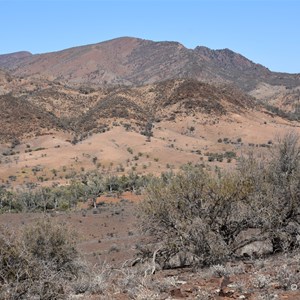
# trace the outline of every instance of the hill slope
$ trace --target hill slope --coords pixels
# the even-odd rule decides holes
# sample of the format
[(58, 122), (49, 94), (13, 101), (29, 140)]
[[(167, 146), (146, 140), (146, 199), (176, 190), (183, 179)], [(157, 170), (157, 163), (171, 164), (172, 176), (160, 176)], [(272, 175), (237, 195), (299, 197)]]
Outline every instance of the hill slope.
[(30, 136), (39, 135), (52, 129), (59, 129), (62, 127), (59, 120), (51, 114), (42, 110), (23, 99), (14, 97), (9, 94), (0, 96), (0, 125), (1, 129), (0, 134), (0, 140), (5, 142), (15, 140), (24, 137), (25, 135)]
[(273, 72), (261, 65), (255, 63), (243, 56), (228, 49), (212, 50), (206, 47), (199, 46), (194, 49), (188, 49), (178, 42), (158, 42), (128, 37), (123, 37), (95, 44), (71, 48), (56, 52), (32, 55), (28, 52), (19, 52), (10, 54), (0, 55), (0, 67), (19, 77), (25, 78), (29, 76), (34, 79), (52, 81), (74, 87), (85, 86), (97, 88), (107, 86), (132, 86), (143, 85), (171, 79), (193, 79), (214, 84), (232, 84), (260, 100), (272, 105), (297, 117), (299, 109), (300, 74), (292, 74)]
[(10, 70), (17, 75), (37, 75), (74, 84), (108, 84), (137, 85), (150, 83), (173, 78), (192, 78), (203, 81), (218, 83), (223, 82), (234, 83), (245, 91), (252, 91), (258, 83), (263, 82), (273, 85), (282, 85), (292, 87), (300, 86), (300, 75), (273, 72), (228, 49), (214, 50), (204, 47), (196, 47), (193, 51), (176, 42), (157, 42), (128, 37), (124, 37), (96, 44), (72, 48), (56, 52), (35, 55), (25, 52), (16, 53), (4, 55), (0, 55), (0, 67)]
[[(275, 73), (228, 49), (214, 50), (199, 46), (192, 50), (176, 42), (157, 42), (128, 37), (124, 37), (92, 45), (77, 47), (56, 52), (34, 55), (28, 52), (22, 52), (0, 55), (0, 76), (0, 92), (2, 104), (3, 128), (14, 128), (2, 134), (4, 140), (15, 135), (20, 137), (29, 132), (36, 134), (43, 128), (63, 128), (74, 134), (85, 135), (89, 132), (101, 132), (114, 123), (124, 123), (140, 133), (151, 123), (203, 114), (209, 117), (212, 121), (222, 115), (241, 114), (250, 109), (262, 110), (262, 108), (255, 99), (290, 113), (295, 121), (300, 119), (299, 106), (300, 74)], [(20, 127), (19, 116), (21, 112), (14, 108), (18, 107), (33, 117), (22, 118), (24, 129), (15, 130), (14, 126)], [(39, 119), (42, 114), (45, 122), (33, 121)]]
[(60, 84), (41, 80), (23, 80), (11, 80), (10, 94), (1, 96), (1, 122), (2, 128), (13, 128), (9, 136), (5, 129), (2, 133), (2, 138), (15, 135), (19, 137), (31, 131), (32, 134), (40, 132), (40, 128), (60, 128), (78, 134), (85, 134), (89, 132), (100, 132), (114, 123), (123, 123), (139, 132), (144, 130), (147, 124), (168, 120), (202, 114), (208, 115), (212, 120), (218, 116), (234, 113), (241, 113), (257, 107), (255, 99), (232, 86), (224, 85), (218, 87), (210, 84), (190, 79), (177, 79), (162, 81), (158, 83), (145, 85), (137, 87), (122, 87), (91, 89), (82, 87), (78, 89), (67, 87)]

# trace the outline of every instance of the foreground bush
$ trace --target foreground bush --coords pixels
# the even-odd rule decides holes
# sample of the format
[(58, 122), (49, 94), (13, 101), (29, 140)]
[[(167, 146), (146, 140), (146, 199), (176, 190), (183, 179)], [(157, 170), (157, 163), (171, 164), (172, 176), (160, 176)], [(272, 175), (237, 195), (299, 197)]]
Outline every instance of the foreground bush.
[(237, 176), (226, 174), (218, 178), (214, 178), (202, 169), (189, 167), (177, 175), (172, 175), (168, 178), (154, 180), (148, 188), (146, 200), (140, 205), (141, 218), (140, 216), (142, 230), (156, 237), (158, 241), (162, 241), (158, 247), (165, 261), (159, 262), (165, 266), (170, 258), (180, 253), (185, 254), (181, 263), (185, 265), (187, 259), (192, 263), (210, 264), (222, 261), (231, 255), (240, 245), (235, 243), (237, 237), (239, 233), (250, 226), (255, 213), (250, 209), (251, 205), (249, 197), (252, 189), (251, 183)]
[(299, 247), (300, 237), (300, 154), (297, 135), (290, 133), (280, 140), (266, 161), (255, 159), (253, 155), (241, 159), (238, 170), (230, 173), (219, 172), (217, 177), (200, 168), (188, 167), (178, 174), (168, 174), (159, 179), (154, 179), (148, 187), (146, 198), (140, 206), (140, 223), (142, 231), (151, 235), (156, 239), (154, 257), (163, 267), (168, 267), (172, 258), (181, 259), (181, 265), (188, 264), (208, 265), (222, 262), (238, 255), (239, 250), (246, 246), (259, 241), (269, 241), (272, 246), (272, 252), (281, 251), (288, 251)]
[(65, 299), (72, 289), (72, 283), (84, 275), (86, 271), (85, 265), (79, 262), (79, 256), (76, 247), (74, 237), (64, 224), (56, 224), (48, 219), (39, 221), (34, 225), (27, 227), (23, 233), (17, 237), (4, 228), (0, 228), (0, 299)]
[(251, 195), (252, 200), (255, 206), (258, 210), (258, 215), (260, 222), (258, 225), (265, 231), (272, 242), (274, 252), (288, 251), (299, 247), (300, 239), (300, 157), (299, 136), (294, 133), (289, 133), (278, 141), (274, 148), (269, 154), (271, 158), (267, 161), (261, 161), (250, 158), (242, 160), (240, 164), (240, 172), (241, 176), (249, 177), (252, 182), (254, 189)]

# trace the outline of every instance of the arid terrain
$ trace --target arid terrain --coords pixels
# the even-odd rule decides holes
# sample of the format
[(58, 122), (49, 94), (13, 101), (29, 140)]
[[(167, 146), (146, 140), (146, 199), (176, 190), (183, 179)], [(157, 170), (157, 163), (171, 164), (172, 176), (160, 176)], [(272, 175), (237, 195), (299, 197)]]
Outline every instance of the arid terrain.
[(95, 209), (86, 209), (84, 205), (72, 212), (53, 212), (46, 215), (38, 213), (22, 213), (14, 214), (8, 213), (0, 215), (0, 225), (5, 226), (17, 233), (24, 226), (32, 224), (41, 218), (47, 217), (71, 227), (75, 230), (79, 250), (90, 266), (91, 270), (100, 272), (102, 288), (97, 292), (75, 295), (69, 299), (196, 299), (247, 299), (251, 300), (264, 299), (285, 299), (290, 300), (299, 299), (300, 295), (299, 286), (300, 279), (299, 266), (299, 253), (279, 254), (263, 257), (259, 259), (250, 257), (224, 264), (218, 264), (201, 269), (188, 267), (160, 270), (151, 275), (152, 263), (133, 266), (137, 259), (140, 247), (145, 241), (145, 237), (140, 235), (136, 227), (137, 215), (135, 210), (142, 197), (130, 193), (126, 193), (118, 198), (110, 195), (109, 197), (103, 196), (97, 200), (102, 205)]
[[(157, 42), (125, 37), (92, 45), (77, 47), (56, 52), (34, 55), (25, 51), (0, 56), (0, 206), (2, 210), (1, 189), (13, 194), (70, 186), (77, 183), (87, 185), (85, 175), (95, 171), (106, 178), (133, 176), (159, 176), (164, 172), (177, 172), (186, 164), (200, 166), (210, 173), (216, 173), (220, 170), (235, 170), (240, 158), (254, 153), (255, 157), (268, 158), (278, 140), (287, 133), (300, 134), (300, 74), (276, 73), (228, 49), (214, 50), (201, 46), (189, 50), (177, 42)], [(141, 234), (137, 225), (139, 217), (137, 208), (144, 200), (143, 188), (130, 187), (121, 191), (114, 190), (110, 182), (110, 191), (100, 190), (84, 201), (74, 200), (74, 205), (63, 203), (60, 209), (44, 207), (44, 211), (11, 213), (11, 207), (0, 214), (0, 224), (18, 232), (23, 227), (46, 215), (57, 222), (66, 222), (77, 232), (79, 251), (89, 263), (111, 270), (106, 289), (99, 294), (75, 295), (75, 299), (300, 299), (299, 251), (295, 253), (267, 255), (259, 258), (249, 257), (204, 268), (178, 267), (151, 273), (151, 265), (136, 263), (140, 248), (149, 237)]]

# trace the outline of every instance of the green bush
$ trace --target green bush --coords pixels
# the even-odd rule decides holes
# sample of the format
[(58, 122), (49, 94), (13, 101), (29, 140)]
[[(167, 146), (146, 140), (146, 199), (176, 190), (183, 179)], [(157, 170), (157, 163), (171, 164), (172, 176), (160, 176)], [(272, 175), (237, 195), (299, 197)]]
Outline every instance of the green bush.
[[(269, 234), (273, 244), (274, 251), (282, 251), (294, 249), (299, 247), (300, 237), (300, 157), (299, 136), (292, 131), (282, 138), (278, 139), (273, 150), (270, 150), (271, 158), (269, 162), (262, 167), (262, 162), (257, 162), (254, 170), (251, 175), (256, 184), (255, 188), (261, 193), (254, 196), (259, 197), (265, 212), (264, 218), (266, 219), (265, 224), (265, 228), (271, 227)], [(246, 170), (250, 170), (246, 163)]]
[(133, 149), (130, 147), (128, 147), (127, 150), (130, 154), (133, 154)]
[(76, 248), (76, 241), (75, 239), (76, 235), (64, 224), (56, 224), (48, 218), (40, 220), (35, 224), (28, 227), (24, 230), (23, 237), (24, 244), (27, 250), (33, 257), (44, 264), (50, 265), (52, 269), (54, 269), (59, 272), (63, 272), (76, 275), (78, 272), (78, 266), (76, 262), (78, 255)]

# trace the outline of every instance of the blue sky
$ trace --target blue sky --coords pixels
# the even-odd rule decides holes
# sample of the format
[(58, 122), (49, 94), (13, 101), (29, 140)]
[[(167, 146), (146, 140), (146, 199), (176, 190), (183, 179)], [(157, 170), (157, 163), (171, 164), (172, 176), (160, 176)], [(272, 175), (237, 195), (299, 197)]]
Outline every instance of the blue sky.
[(300, 73), (300, 0), (172, 0), (118, 0), (37, 0), (33, 1), (21, 0), (0, 0), (0, 54), (26, 50), (35, 53), (49, 52), (80, 45), (95, 43), (122, 36), (131, 36), (154, 40), (171, 40), (180, 42), (188, 48), (192, 48), (201, 45), (214, 49), (229, 48), (256, 62), (264, 65), (274, 71)]

